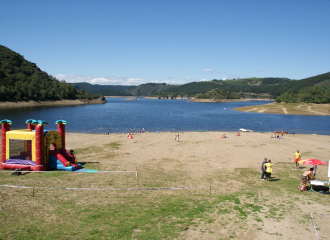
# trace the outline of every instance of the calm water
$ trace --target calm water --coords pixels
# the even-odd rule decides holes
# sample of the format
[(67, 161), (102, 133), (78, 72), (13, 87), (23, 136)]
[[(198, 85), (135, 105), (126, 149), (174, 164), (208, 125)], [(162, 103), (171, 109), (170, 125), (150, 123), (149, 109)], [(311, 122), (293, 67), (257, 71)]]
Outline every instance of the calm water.
[(232, 110), (232, 108), (251, 105), (257, 105), (270, 103), (266, 101), (222, 103), (188, 103), (187, 100), (156, 100), (140, 98), (136, 101), (128, 101), (123, 98), (107, 98), (108, 103), (104, 104), (77, 106), (57, 107), (24, 107), (26, 108), (0, 110), (0, 120), (5, 119), (10, 119), (13, 123), (10, 129), (17, 129), (26, 128), (25, 120), (29, 119), (44, 120), (49, 123), (44, 129), (56, 129), (55, 121), (60, 119), (67, 120), (66, 130), (70, 132), (88, 132), (105, 133), (109, 129), (111, 133), (121, 133), (130, 131), (132, 128), (136, 132), (144, 129), (151, 132), (178, 131), (195, 131), (199, 130), (216, 131), (237, 131), (241, 128), (250, 129), (254, 131), (285, 131), (299, 133), (330, 135), (330, 116), (307, 116), (287, 115), (256, 113), (246, 113)]

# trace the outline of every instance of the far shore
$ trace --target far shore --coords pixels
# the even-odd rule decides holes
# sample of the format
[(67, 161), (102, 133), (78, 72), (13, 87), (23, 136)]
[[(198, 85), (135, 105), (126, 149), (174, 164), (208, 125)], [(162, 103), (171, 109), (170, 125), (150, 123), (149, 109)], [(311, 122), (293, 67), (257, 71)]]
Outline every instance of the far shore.
[[(235, 108), (233, 110), (245, 112), (268, 113), (273, 114), (302, 115), (329, 116), (330, 116), (330, 104), (301, 103), (277, 103), (273, 102), (268, 104), (260, 105), (248, 106)], [(71, 106), (75, 105), (96, 104), (101, 104), (106, 103), (106, 99), (98, 98), (100, 99), (88, 100), (70, 100), (48, 101), (36, 101), (4, 102), (0, 102), (0, 109), (25, 107), (46, 106)], [(273, 99), (228, 99), (223, 100), (215, 99), (199, 99), (191, 98), (188, 102), (215, 103), (237, 102), (262, 101), (273, 101)], [(139, 99), (135, 97), (121, 96), (127, 98), (124, 100), (136, 100)], [(108, 98), (118, 97), (120, 96), (104, 96)], [(140, 98), (157, 99), (150, 97), (142, 97)]]
[(68, 100), (48, 101), (26, 101), (0, 102), (0, 108), (13, 108), (26, 107), (45, 106), (66, 106), (77, 105), (96, 104), (102, 104), (107, 102), (101, 98), (98, 99), (90, 100), (82, 99), (84, 100), (75, 99), (77, 100)]
[(206, 102), (213, 103), (230, 102), (240, 102), (257, 101), (274, 101), (274, 99), (256, 99), (250, 98), (232, 99), (217, 99), (213, 98), (207, 99), (202, 99), (192, 98), (188, 101), (191, 102), (199, 102), (208, 103)]
[(330, 104), (326, 104), (304, 103), (280, 103), (272, 102), (274, 103), (269, 103), (264, 105), (260, 105), (248, 106), (236, 108), (232, 109), (235, 110), (245, 112), (268, 113), (275, 114), (298, 115), (305, 115), (326, 116), (330, 116)]

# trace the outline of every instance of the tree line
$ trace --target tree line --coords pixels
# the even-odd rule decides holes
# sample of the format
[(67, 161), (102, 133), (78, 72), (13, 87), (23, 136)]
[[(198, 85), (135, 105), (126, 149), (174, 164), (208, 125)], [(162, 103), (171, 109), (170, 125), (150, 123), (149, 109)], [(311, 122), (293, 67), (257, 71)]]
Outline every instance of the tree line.
[(36, 64), (25, 60), (24, 57), (4, 46), (0, 45), (0, 101), (26, 101), (30, 100), (41, 101), (51, 100), (70, 99), (95, 99), (101, 96), (97, 94), (92, 95), (86, 93), (82, 90), (79, 90), (64, 81), (59, 81), (54, 77), (39, 69)]
[(325, 103), (330, 103), (330, 89), (327, 89), (323, 86), (316, 86), (312, 87), (307, 87), (303, 88), (298, 91), (297, 92), (294, 88), (284, 93), (274, 100), (277, 102), (294, 103), (302, 102), (311, 103), (316, 103), (320, 104)]

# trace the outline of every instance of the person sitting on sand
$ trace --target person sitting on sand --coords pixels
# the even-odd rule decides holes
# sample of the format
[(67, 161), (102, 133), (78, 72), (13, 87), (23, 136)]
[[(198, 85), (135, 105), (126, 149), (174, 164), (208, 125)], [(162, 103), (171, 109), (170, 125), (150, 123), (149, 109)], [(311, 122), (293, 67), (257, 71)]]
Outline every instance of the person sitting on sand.
[(300, 191), (307, 191), (306, 186), (306, 184), (308, 180), (312, 180), (314, 179), (313, 174), (313, 168), (308, 169), (310, 170), (305, 171), (303, 175), (301, 177), (301, 183), (299, 187)]
[(226, 138), (226, 134), (223, 134), (222, 138)]

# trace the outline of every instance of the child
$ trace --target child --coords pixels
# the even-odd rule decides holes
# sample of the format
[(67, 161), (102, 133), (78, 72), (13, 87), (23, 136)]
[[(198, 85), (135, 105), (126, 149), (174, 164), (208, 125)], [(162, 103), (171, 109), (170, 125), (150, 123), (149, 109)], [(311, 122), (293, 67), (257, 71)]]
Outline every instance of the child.
[(273, 164), (272, 164), (270, 159), (269, 158), (268, 163), (264, 164), (264, 168), (266, 173), (265, 172), (266, 176), (266, 180), (269, 181), (270, 181), (271, 174), (272, 172), (272, 168)]

